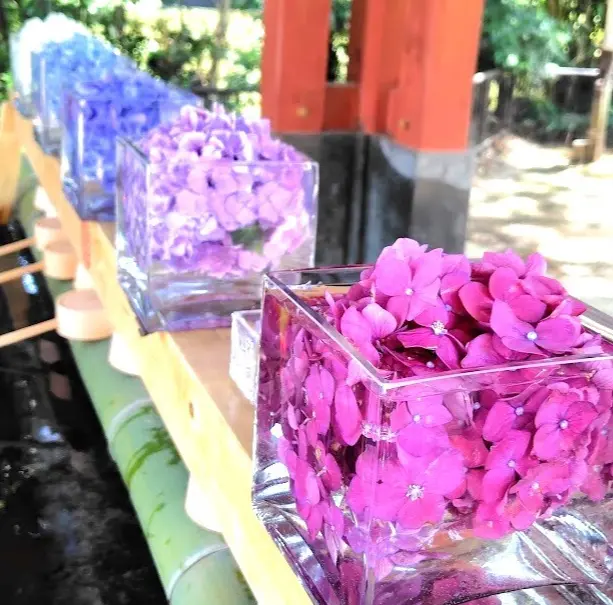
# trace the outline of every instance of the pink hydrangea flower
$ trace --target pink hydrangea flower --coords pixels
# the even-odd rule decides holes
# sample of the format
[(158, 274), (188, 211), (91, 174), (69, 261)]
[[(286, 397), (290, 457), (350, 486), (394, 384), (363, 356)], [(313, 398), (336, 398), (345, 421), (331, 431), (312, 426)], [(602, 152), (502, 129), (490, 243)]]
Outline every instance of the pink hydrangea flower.
[(546, 304), (534, 297), (528, 294), (523, 290), (521, 281), (513, 269), (505, 267), (496, 269), (490, 276), (487, 286), (478, 282), (470, 282), (463, 286), (459, 293), (460, 299), (469, 314), (477, 320), (485, 324), (489, 322), (492, 309), (495, 299), (508, 304), (514, 313), (520, 320), (530, 322), (538, 322), (543, 318), (547, 308)]
[(381, 473), (381, 482), (376, 485), (377, 497), (374, 513), (381, 520), (396, 521), (404, 528), (417, 529), (428, 523), (435, 523), (441, 520), (446, 506), (445, 495), (450, 493), (462, 482), (465, 471), (460, 454), (453, 450), (447, 450), (435, 458), (429, 457), (407, 457), (403, 464), (391, 463), (385, 466)]
[(528, 256), (526, 262), (512, 250), (509, 249), (502, 253), (486, 252), (483, 256), (482, 261), (473, 266), (474, 273), (478, 276), (490, 276), (497, 268), (510, 268), (520, 278), (532, 276), (540, 276), (544, 274), (547, 267), (546, 261), (542, 255), (538, 253), (533, 253)]
[(433, 397), (425, 397), (399, 404), (391, 414), (390, 423), (392, 431), (397, 435), (398, 448), (411, 456), (418, 456), (431, 455), (435, 452), (448, 446), (449, 440), (447, 433), (442, 427), (454, 418), (443, 404), (441, 397), (435, 396)]
[(512, 350), (537, 355), (546, 356), (550, 353), (564, 353), (572, 348), (580, 335), (581, 323), (573, 316), (561, 316), (545, 319), (533, 325), (519, 319), (508, 304), (502, 301), (495, 300), (492, 307), (491, 326), (493, 330), (501, 339), (504, 345)]
[(442, 261), (442, 271), (440, 291), (440, 297), (445, 306), (446, 310), (457, 315), (463, 315), (465, 310), (459, 294), (461, 288), (470, 281), (471, 271), (471, 266), (467, 258), (463, 255), (445, 255)]
[(484, 502), (497, 502), (502, 500), (505, 494), (518, 476), (526, 473), (531, 464), (528, 454), (532, 435), (527, 431), (518, 431), (512, 430), (500, 441), (492, 447), (486, 460), (486, 473), (483, 480), (483, 487), (482, 498)]
[(496, 442), (502, 440), (508, 433), (512, 429), (523, 429), (532, 422), (540, 406), (549, 394), (548, 389), (540, 389), (533, 393), (525, 393), (506, 399), (501, 399), (495, 402), (490, 409), (483, 426), (483, 434), (485, 439), (489, 441)]
[(333, 400), (335, 389), (335, 381), (331, 374), (324, 368), (313, 364), (305, 381), (306, 397), (311, 416), (317, 428), (318, 434), (325, 434), (330, 426), (331, 414), (331, 407)]
[(397, 301), (406, 307), (406, 320), (413, 319), (431, 305), (436, 302), (441, 282), (440, 278), (442, 258), (442, 251), (438, 249), (420, 255), (409, 262), (395, 255), (389, 254), (385, 255), (377, 261), (373, 275), (376, 289), (390, 297), (399, 297)]
[(583, 394), (575, 390), (571, 390), (565, 394), (559, 391), (553, 391), (549, 398), (541, 405), (535, 417), (535, 425), (537, 429), (534, 440), (533, 451), (537, 456), (544, 460), (553, 460), (563, 453), (573, 450), (574, 446), (579, 443), (587, 428), (597, 418), (597, 412), (594, 406), (583, 398)]
[(433, 350), (439, 359), (450, 369), (458, 368), (461, 351), (465, 349), (451, 329), (453, 325), (452, 315), (444, 308), (443, 304), (439, 303), (427, 308), (414, 319), (419, 327), (396, 334), (397, 338), (405, 348), (417, 347)]
[(549, 499), (558, 497), (568, 491), (572, 485), (572, 470), (567, 462), (546, 462), (530, 468), (524, 477), (510, 489), (510, 494), (517, 494), (520, 501), (529, 512), (540, 513), (548, 503)]
[(392, 314), (375, 303), (367, 304), (360, 312), (356, 307), (349, 307), (342, 315), (340, 321), (340, 329), (342, 334), (355, 345), (368, 360), (375, 365), (379, 364), (380, 355), (373, 343), (393, 333), (397, 328), (397, 321)]

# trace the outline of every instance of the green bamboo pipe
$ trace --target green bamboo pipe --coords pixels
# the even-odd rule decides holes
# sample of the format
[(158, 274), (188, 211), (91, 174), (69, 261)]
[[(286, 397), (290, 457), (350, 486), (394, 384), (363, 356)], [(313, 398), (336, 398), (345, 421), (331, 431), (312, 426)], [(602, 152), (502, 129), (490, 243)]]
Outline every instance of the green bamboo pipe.
[[(128, 488), (167, 593), (171, 605), (203, 605), (242, 605), (255, 602), (225, 543), (219, 534), (199, 529), (189, 520), (183, 527), (176, 520), (186, 519), (183, 500), (189, 475), (181, 462), (158, 415), (151, 404), (135, 411), (118, 429), (110, 448)], [(181, 494), (181, 498), (168, 497), (173, 494)]]
[[(70, 342), (74, 357), (108, 441), (109, 447), (127, 487), (167, 596), (171, 605), (252, 605), (255, 601), (229, 550), (220, 535), (197, 527), (186, 515), (184, 505), (188, 474), (175, 449), (140, 380), (115, 371), (108, 363), (109, 341), (85, 343)], [(21, 196), (17, 211), (26, 233), (31, 236), (37, 214), (33, 206), (34, 190)], [(70, 283), (47, 279), (48, 288), (55, 297), (72, 287)], [(32, 250), (35, 256), (40, 256), (39, 250)]]

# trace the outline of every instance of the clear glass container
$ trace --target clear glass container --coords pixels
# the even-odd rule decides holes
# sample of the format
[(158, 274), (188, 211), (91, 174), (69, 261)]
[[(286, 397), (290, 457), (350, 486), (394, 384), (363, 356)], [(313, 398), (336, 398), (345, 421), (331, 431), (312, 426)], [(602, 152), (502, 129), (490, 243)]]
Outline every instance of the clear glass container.
[(231, 312), (258, 308), (260, 300), (262, 275), (269, 270), (290, 269), (313, 265), (317, 215), (318, 165), (306, 158), (294, 162), (210, 160), (200, 157), (196, 161), (180, 159), (173, 167), (173, 179), (159, 178), (160, 166), (165, 170), (164, 159), (149, 160), (136, 144), (120, 138), (118, 142), (117, 231), (118, 270), (119, 278), (146, 332), (229, 326)]
[[(520, 496), (507, 493), (499, 509), (484, 505), (482, 517), (474, 513), (476, 500), (490, 501), (491, 494), (480, 493), (489, 445), (478, 431), (478, 440), (470, 439), (471, 431), (483, 424), (493, 404), (515, 406), (511, 418), (515, 432), (550, 392), (574, 388), (585, 397), (589, 392), (607, 420), (590, 434), (592, 439), (611, 439), (612, 354), (562, 356), (535, 361), (519, 361), (481, 369), (425, 373), (408, 379), (390, 379), (380, 373), (325, 317), (332, 299), (348, 292), (366, 266), (272, 273), (264, 278), (254, 457), (253, 508), (315, 602), (330, 605), (447, 605), (480, 599), (479, 603), (531, 603), (523, 593), (513, 598), (484, 598), (499, 594), (563, 584), (603, 584), (611, 574), (611, 532), (599, 528), (611, 527), (611, 500), (602, 501), (611, 483), (611, 458), (605, 463), (569, 464), (555, 467), (562, 481), (556, 488), (538, 473), (538, 466), (518, 476), (514, 458), (503, 469), (527, 497), (538, 498), (545, 514), (527, 521), (514, 507)], [(581, 318), (585, 326), (612, 344), (612, 320), (591, 309)], [(591, 493), (601, 502), (590, 502), (584, 495), (568, 487), (581, 467), (604, 491)], [(445, 444), (433, 460), (422, 451), (430, 443)], [(522, 523), (525, 531), (512, 531)]]
[[(31, 63), (32, 49), (28, 47), (21, 31), (10, 34), (10, 49), (11, 71), (13, 85), (14, 101), (17, 108), (24, 117), (32, 117), (34, 114), (34, 108), (32, 100), (32, 67)], [(40, 23), (42, 28), (43, 23), (40, 19), (32, 20), (33, 23)], [(31, 25), (29, 29), (37, 27), (35, 25)]]
[(32, 91), (32, 59), (33, 53), (39, 52), (44, 44), (51, 41), (60, 42), (72, 37), (76, 33), (87, 33), (87, 29), (82, 24), (77, 22), (61, 13), (51, 13), (47, 15), (44, 20), (34, 17), (26, 20), (20, 30), (11, 34), (10, 43), (11, 72), (12, 76), (14, 101), (17, 108), (24, 117), (32, 118), (36, 115)]
[(229, 371), (229, 375), (243, 394), (250, 402), (254, 403), (257, 390), (257, 377), (259, 357), (260, 323), (262, 315), (260, 310), (253, 310), (249, 311), (240, 311), (232, 313), (231, 324), (231, 353)]
[(61, 169), (64, 193), (83, 220), (115, 221), (116, 139), (120, 136), (132, 139), (139, 138), (161, 122), (177, 114), (182, 106), (198, 104), (200, 100), (191, 93), (176, 88), (137, 70), (133, 63), (119, 63), (113, 71), (92, 82), (79, 83), (63, 93)]
[(77, 33), (68, 39), (58, 42), (54, 41), (46, 42), (39, 51), (32, 53), (32, 95), (35, 117), (34, 123), (36, 135), (41, 146), (46, 153), (52, 155), (59, 155), (61, 148), (62, 126), (61, 127), (62, 97), (64, 89), (73, 86), (77, 83), (90, 80), (100, 75), (116, 61), (126, 61), (114, 49), (91, 35)]

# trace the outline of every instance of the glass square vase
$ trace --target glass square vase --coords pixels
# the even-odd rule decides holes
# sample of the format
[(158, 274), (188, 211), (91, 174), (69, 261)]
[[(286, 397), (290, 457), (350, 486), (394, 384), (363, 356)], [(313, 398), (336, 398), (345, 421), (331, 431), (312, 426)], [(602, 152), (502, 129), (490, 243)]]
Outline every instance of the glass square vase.
[[(478, 499), (490, 500), (490, 496), (476, 494), (484, 475), (485, 457), (493, 443), (467, 440), (472, 428), (483, 423), (495, 401), (517, 401), (545, 396), (551, 388), (588, 388), (608, 410), (598, 438), (611, 439), (612, 355), (568, 355), (536, 361), (520, 361), (479, 369), (426, 373), (406, 379), (391, 379), (378, 372), (324, 315), (331, 298), (347, 293), (367, 266), (272, 273), (264, 278), (254, 455), (253, 506), (262, 523), (286, 557), (315, 603), (337, 605), (449, 605), (479, 599), (483, 605), (500, 603), (493, 595), (564, 584), (601, 585), (611, 576), (611, 495), (606, 497), (611, 481), (611, 463), (582, 467), (585, 479), (599, 483), (599, 494), (586, 488), (596, 501), (575, 490), (543, 496), (549, 509), (518, 532), (502, 513), (486, 506), (482, 515), (475, 514)], [(408, 470), (408, 452), (415, 463), (432, 438), (452, 445), (415, 476)], [(589, 309), (582, 318), (585, 327), (612, 345), (612, 319)], [(408, 427), (433, 422), (433, 413), (446, 409), (446, 424), (410, 434)], [(453, 488), (444, 484), (451, 468), (462, 463), (464, 480)], [(527, 408), (526, 421), (530, 421), (529, 405), (521, 402), (514, 410), (518, 420)], [(399, 410), (405, 412), (407, 423), (400, 425), (392, 420)], [(540, 486), (536, 479), (525, 487), (539, 494)], [(510, 464), (510, 473), (520, 482), (520, 477)], [(603, 377), (609, 373), (610, 383), (603, 386)]]
[(260, 310), (236, 311), (231, 315), (231, 350), (229, 370), (230, 377), (242, 393), (250, 402), (254, 403), (257, 390), (257, 378), (259, 354), (260, 327), (262, 314)]
[(76, 210), (82, 220), (115, 221), (115, 207), (116, 157), (117, 137), (139, 138), (162, 121), (178, 114), (182, 106), (198, 104), (200, 100), (193, 94), (176, 88), (137, 70), (136, 66), (127, 61), (118, 61), (113, 71), (101, 76), (98, 81), (82, 83), (65, 89), (63, 96), (61, 120), (62, 126), (62, 138), (61, 171), (64, 193)]
[(89, 34), (76, 33), (72, 37), (60, 42), (53, 41), (47, 42), (32, 55), (32, 97), (35, 117), (34, 122), (36, 138), (46, 154), (59, 156), (61, 151), (62, 131), (62, 92), (76, 83), (90, 80), (100, 74), (102, 70), (117, 60), (126, 61), (111, 47)]
[(32, 53), (31, 40), (24, 40), (20, 32), (14, 32), (10, 34), (10, 53), (11, 71), (14, 99), (15, 106), (22, 115), (27, 118), (32, 118), (35, 112), (32, 97), (32, 70), (31, 61)]
[[(174, 166), (175, 174), (159, 176), (167, 164), (150, 161), (135, 143), (119, 138), (118, 155), (117, 211), (118, 276), (146, 332), (229, 326), (231, 312), (258, 308), (260, 301), (262, 275), (267, 271), (313, 265), (317, 214), (318, 165), (308, 159), (293, 162), (210, 160), (203, 158)], [(203, 189), (189, 185), (194, 170)]]

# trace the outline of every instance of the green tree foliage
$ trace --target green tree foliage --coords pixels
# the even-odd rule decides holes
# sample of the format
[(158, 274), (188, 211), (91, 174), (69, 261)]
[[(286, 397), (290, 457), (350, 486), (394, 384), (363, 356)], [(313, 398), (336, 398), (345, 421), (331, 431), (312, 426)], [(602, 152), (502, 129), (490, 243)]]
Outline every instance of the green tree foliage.
[(493, 64), (488, 66), (504, 68), (526, 76), (538, 76), (542, 74), (545, 65), (549, 63), (565, 63), (572, 30), (568, 23), (559, 21), (550, 15), (539, 0), (487, 0), (484, 16), (481, 60), (487, 64), (489, 60)]
[(540, 77), (547, 63), (553, 63), (570, 66), (592, 66), (596, 64), (599, 54), (599, 48), (603, 35), (606, 0), (486, 0), (479, 68), (484, 69), (495, 67), (503, 68), (524, 76)]
[(568, 49), (568, 57), (572, 65), (581, 66), (588, 66), (595, 65), (600, 53), (600, 46), (603, 41), (606, 6), (606, 0), (544, 0), (548, 13), (559, 22), (570, 24), (572, 34)]
[[(214, 18), (204, 26), (202, 22), (195, 24), (189, 9), (175, 9), (171, 19), (167, 14), (151, 23), (144, 21), (130, 7), (135, 4), (134, 0), (110, 0), (105, 2), (85, 0), (0, 0), (0, 99), (5, 98), (11, 84), (8, 37), (10, 32), (17, 31), (26, 20), (33, 17), (43, 18), (51, 11), (62, 12), (82, 22), (98, 35), (106, 39), (123, 53), (133, 59), (139, 66), (164, 79), (183, 86), (198, 85), (208, 85), (205, 66), (210, 64), (214, 49)], [(254, 68), (259, 66), (259, 47), (252, 50), (237, 51), (233, 57), (237, 64), (226, 79), (231, 79), (227, 85), (237, 88), (249, 87), (247, 80)], [(238, 8), (257, 11), (261, 6), (261, 0), (234, 0)], [(201, 18), (204, 13), (197, 13)]]

